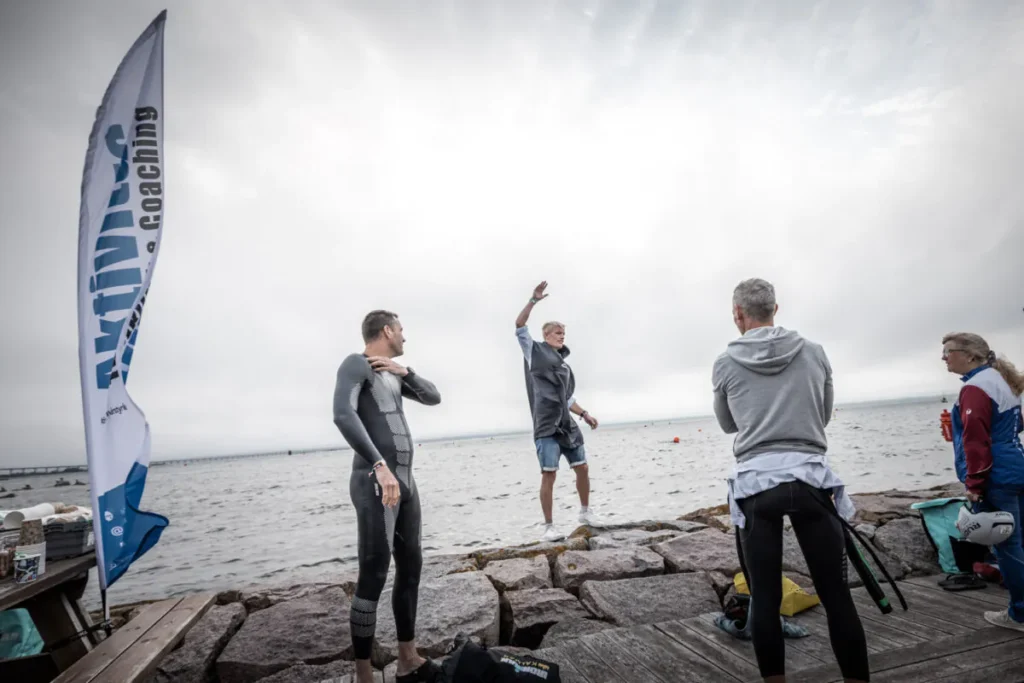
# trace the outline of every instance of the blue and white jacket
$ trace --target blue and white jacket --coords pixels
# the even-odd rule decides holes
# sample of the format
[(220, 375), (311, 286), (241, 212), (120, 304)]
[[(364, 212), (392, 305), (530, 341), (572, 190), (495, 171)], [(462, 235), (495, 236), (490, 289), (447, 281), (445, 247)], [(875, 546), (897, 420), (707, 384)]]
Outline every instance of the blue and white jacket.
[(972, 492), (982, 494), (988, 486), (1000, 487), (1024, 487), (1024, 450), (1020, 438), (1024, 425), (1022, 421), (1021, 398), (1015, 395), (1003, 377), (992, 366), (984, 365), (961, 377), (964, 383), (952, 413), (953, 440), (955, 455), (955, 467), (958, 478)]

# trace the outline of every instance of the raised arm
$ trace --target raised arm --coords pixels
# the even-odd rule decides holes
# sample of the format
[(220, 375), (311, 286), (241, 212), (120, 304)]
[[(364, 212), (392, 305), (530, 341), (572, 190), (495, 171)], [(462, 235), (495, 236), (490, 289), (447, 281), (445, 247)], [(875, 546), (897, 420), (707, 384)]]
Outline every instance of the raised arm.
[(359, 396), (363, 383), (370, 378), (370, 368), (364, 358), (354, 354), (345, 359), (338, 371), (333, 402), (334, 422), (347, 442), (358, 455), (366, 461), (367, 466), (371, 467), (383, 458), (371, 439), (357, 412)]
[(410, 369), (407, 369), (407, 373), (402, 379), (402, 395), (407, 398), (428, 406), (439, 405), (441, 398), (439, 392), (434, 384), (418, 375)]
[(544, 281), (535, 288), (529, 301), (516, 318), (516, 328), (519, 329), (525, 327), (535, 304), (547, 297), (548, 295), (544, 293), (548, 283)]

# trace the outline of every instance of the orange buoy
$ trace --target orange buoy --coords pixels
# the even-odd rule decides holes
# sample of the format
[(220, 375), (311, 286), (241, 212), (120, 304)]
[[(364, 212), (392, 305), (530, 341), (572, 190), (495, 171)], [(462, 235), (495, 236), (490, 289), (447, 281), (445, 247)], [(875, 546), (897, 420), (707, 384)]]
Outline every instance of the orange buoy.
[(673, 438), (673, 443), (678, 443), (680, 442), (680, 438), (677, 436)]

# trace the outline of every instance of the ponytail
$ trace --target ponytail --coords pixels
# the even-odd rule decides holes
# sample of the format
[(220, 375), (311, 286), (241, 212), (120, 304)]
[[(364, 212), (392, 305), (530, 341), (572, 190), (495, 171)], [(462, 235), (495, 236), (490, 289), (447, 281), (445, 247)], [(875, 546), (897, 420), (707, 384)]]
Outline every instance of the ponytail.
[(1010, 387), (1013, 394), (1019, 397), (1024, 391), (1024, 374), (1018, 371), (1012, 362), (1004, 357), (996, 358), (994, 353), (990, 353), (989, 365), (993, 368), (1001, 375)]

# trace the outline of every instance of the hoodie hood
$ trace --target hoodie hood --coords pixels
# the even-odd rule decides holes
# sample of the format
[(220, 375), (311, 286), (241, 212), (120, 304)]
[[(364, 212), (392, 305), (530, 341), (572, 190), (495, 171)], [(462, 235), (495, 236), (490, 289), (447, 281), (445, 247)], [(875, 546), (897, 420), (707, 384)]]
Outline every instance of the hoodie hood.
[(740, 338), (729, 343), (726, 352), (728, 356), (747, 369), (762, 375), (774, 375), (783, 371), (803, 349), (805, 341), (797, 332), (780, 327), (761, 327), (750, 330)]

